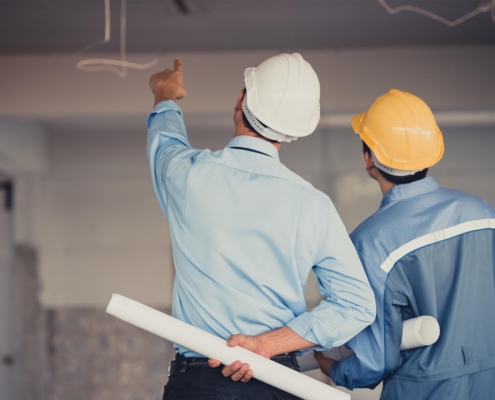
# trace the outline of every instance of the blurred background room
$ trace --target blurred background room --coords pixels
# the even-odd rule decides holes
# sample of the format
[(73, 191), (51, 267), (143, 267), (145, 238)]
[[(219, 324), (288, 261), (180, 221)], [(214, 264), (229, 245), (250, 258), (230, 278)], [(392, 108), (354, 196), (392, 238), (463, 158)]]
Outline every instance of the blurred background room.
[[(146, 118), (154, 102), (147, 80), (152, 73), (171, 66), (175, 57), (183, 58), (187, 97), (180, 102), (193, 147), (215, 150), (223, 148), (233, 135), (232, 110), (243, 83), (243, 69), (255, 66), (271, 55), (299, 51), (312, 65), (320, 79), (322, 118), (315, 135), (281, 147), (281, 162), (331, 197), (349, 232), (377, 209), (382, 198), (378, 185), (367, 176), (363, 166), (360, 141), (349, 126), (352, 116), (368, 108), (374, 99), (394, 87), (424, 98), (434, 112), (445, 139), (445, 158), (429, 172), (443, 186), (472, 192), (495, 207), (495, 1), (463, 0), (437, 1), (327, 0), (0, 0), (0, 400), (161, 400), (173, 351), (172, 344), (103, 313), (113, 291), (170, 313), (174, 271), (170, 234), (154, 193), (146, 153)], [(310, 277), (306, 292), (308, 307), (313, 307), (321, 300), (315, 277)], [(378, 399), (380, 388), (354, 391), (353, 400)], [(325, 381), (319, 370), (309, 374)]]

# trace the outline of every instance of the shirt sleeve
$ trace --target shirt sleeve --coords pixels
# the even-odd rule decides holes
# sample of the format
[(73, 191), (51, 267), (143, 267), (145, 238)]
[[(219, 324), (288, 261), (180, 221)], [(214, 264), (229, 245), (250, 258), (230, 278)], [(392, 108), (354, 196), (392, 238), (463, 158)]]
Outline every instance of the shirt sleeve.
[(363, 252), (357, 251), (362, 261), (374, 292), (377, 304), (377, 312), (375, 321), (345, 345), (354, 351), (354, 355), (332, 365), (330, 375), (335, 384), (346, 387), (351, 390), (357, 388), (374, 388), (385, 378), (402, 364), (402, 357), (400, 351), (400, 346), (402, 335), (402, 314), (401, 310), (403, 305), (396, 287), (387, 277), (386, 273), (379, 268), (370, 257), (366, 256)]
[(318, 278), (318, 282), (321, 294), (327, 298), (311, 311), (303, 313), (290, 322), (288, 326), (306, 340), (317, 344), (316, 350), (326, 350), (345, 343), (373, 322), (375, 315), (375, 299), (362, 265), (354, 247), (338, 214), (331, 202), (327, 202), (326, 216), (322, 220), (322, 225), (320, 240), (313, 269)]
[(150, 166), (150, 170), (155, 191), (163, 211), (167, 217), (167, 190), (167, 179), (173, 178), (174, 170), (171, 166), (177, 161), (183, 160), (187, 161), (192, 156), (195, 151), (191, 148), (180, 107), (173, 100), (167, 100), (157, 104), (147, 120), (148, 137), (147, 142), (147, 149)]

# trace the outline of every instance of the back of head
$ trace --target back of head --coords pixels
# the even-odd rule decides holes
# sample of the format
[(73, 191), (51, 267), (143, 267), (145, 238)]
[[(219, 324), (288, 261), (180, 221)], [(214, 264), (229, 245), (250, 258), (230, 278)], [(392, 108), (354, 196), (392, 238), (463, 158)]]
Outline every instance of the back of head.
[(299, 53), (277, 55), (266, 60), (256, 68), (247, 68), (244, 72), (246, 92), (243, 104), (243, 111), (246, 118), (255, 131), (266, 138), (280, 142), (289, 142), (301, 137), (307, 136), (314, 132), (319, 121), (320, 115), (320, 87), (318, 77), (309, 63), (303, 59)]
[(432, 112), (425, 102), (418, 97), (406, 92), (393, 89), (387, 93), (377, 98), (368, 110), (354, 117), (352, 121), (352, 126), (355, 132), (359, 134), (365, 145), (364, 150), (370, 152), (375, 165), (383, 176), (393, 183), (405, 183), (424, 178), (428, 168), (434, 165), (442, 158), (444, 151), (443, 137)]

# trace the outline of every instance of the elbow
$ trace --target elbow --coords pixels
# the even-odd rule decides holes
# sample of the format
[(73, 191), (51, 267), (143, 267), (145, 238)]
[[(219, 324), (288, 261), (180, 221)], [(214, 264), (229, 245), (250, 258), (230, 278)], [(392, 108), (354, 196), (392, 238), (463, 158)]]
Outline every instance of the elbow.
[(374, 322), (376, 317), (376, 300), (373, 292), (370, 287), (369, 291), (368, 302), (367, 310), (368, 308), (369, 324), (370, 324)]
[(363, 330), (374, 322), (376, 317), (376, 301), (373, 293), (370, 288), (368, 295), (363, 297), (363, 301), (361, 303), (358, 307), (354, 307), (354, 311), (356, 318), (360, 323), (361, 330)]
[(371, 288), (367, 286), (363, 294), (362, 299), (360, 306), (360, 316), (363, 322), (367, 326), (371, 324), (375, 321), (376, 315), (376, 300), (373, 292)]
[(376, 315), (376, 311), (374, 306), (371, 308), (366, 308), (361, 311), (359, 321), (360, 319), (361, 325), (361, 330), (363, 330), (369, 326), (375, 321)]

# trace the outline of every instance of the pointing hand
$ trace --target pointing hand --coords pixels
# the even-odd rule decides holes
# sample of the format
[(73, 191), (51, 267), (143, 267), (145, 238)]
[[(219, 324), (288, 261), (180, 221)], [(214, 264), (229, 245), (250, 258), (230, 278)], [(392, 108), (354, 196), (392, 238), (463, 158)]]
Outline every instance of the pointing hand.
[(182, 98), (186, 95), (186, 91), (183, 86), (182, 60), (178, 59), (175, 59), (174, 64), (174, 70), (168, 69), (168, 68), (151, 76), (149, 81), (150, 87), (157, 100), (155, 103), (165, 100), (178, 100)]

